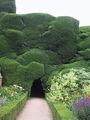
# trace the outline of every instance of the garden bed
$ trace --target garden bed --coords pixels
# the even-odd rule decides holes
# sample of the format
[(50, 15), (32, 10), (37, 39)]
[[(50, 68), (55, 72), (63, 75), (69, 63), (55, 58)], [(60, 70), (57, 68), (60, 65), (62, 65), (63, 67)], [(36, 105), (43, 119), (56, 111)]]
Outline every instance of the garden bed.
[(17, 116), (24, 106), (26, 102), (27, 98), (27, 93), (22, 89), (20, 88), (23, 88), (16, 85), (15, 86), (5, 87), (0, 88), (0, 101), (1, 99), (0, 104), (0, 120), (15, 120)]
[(23, 95), (18, 97), (17, 100), (14, 100), (9, 102), (3, 106), (0, 107), (0, 120), (15, 120), (17, 115), (18, 115), (18, 114), (22, 109), (24, 105), (26, 102), (27, 98), (27, 94), (25, 94)]

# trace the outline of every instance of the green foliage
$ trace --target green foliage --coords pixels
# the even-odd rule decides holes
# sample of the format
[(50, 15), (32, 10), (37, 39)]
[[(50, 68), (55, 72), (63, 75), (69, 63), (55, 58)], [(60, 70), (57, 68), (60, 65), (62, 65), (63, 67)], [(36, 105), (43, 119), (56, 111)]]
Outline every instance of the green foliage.
[(83, 67), (87, 68), (88, 67), (88, 63), (84, 60), (80, 60), (72, 63), (65, 64), (62, 66), (66, 69), (75, 68), (79, 67)]
[(34, 49), (32, 49), (29, 51), (28, 51), (21, 55), (17, 57), (17, 61), (24, 65), (26, 65), (34, 61), (44, 64), (48, 64), (49, 62), (49, 58), (46, 52), (43, 50), (32, 48)]
[(27, 99), (27, 94), (23, 94), (23, 95), (17, 97), (17, 99), (15, 99), (9, 102), (4, 106), (0, 107), (0, 120), (15, 120), (16, 118), (16, 117), (20, 111), (21, 111), (25, 104)]
[(41, 41), (41, 36), (43, 32), (47, 30), (50, 22), (54, 19), (56, 18), (48, 14), (40, 13), (30, 13), (32, 14), (21, 15), (22, 19), (23, 22), (25, 26), (23, 30), (23, 32), (24, 32), (26, 36), (25, 37), (25, 43), (26, 47), (33, 48), (38, 47), (39, 48), (43, 48), (43, 43)]
[(44, 65), (40, 63), (36, 62), (32, 62), (28, 65), (27, 66), (27, 77), (26, 75), (28, 81), (29, 80), (33, 80), (37, 79), (41, 77), (45, 74), (44, 71)]
[(11, 85), (8, 87), (0, 87), (0, 97), (4, 97), (2, 96), (6, 97), (6, 103), (5, 104), (11, 100), (17, 99), (19, 95), (20, 97), (22, 95), (26, 92), (25, 91), (21, 86), (15, 85)]
[(85, 60), (90, 60), (90, 48), (88, 48), (83, 51), (79, 51), (79, 54), (83, 56)]
[(58, 54), (56, 52), (49, 50), (44, 51), (48, 54), (49, 59), (49, 63), (47, 64), (52, 65), (54, 65), (52, 64), (56, 65), (61, 63), (61, 61)]
[[(57, 18), (49, 24), (48, 31), (45, 31), (42, 36), (42, 42), (46, 45), (45, 48), (46, 49), (53, 50), (51, 51), (56, 51), (60, 56), (61, 61), (64, 62), (68, 62), (68, 60), (69, 60), (73, 57), (76, 52), (76, 46), (77, 36), (79, 32), (78, 21), (72, 18), (68, 17), (59, 17)], [(73, 24), (76, 23), (78, 24)]]
[(16, 11), (15, 0), (0, 0), (0, 12), (4, 12), (15, 13)]
[(85, 86), (90, 86), (90, 70), (88, 73), (87, 69), (80, 67), (82, 68), (74, 68), (74, 69), (72, 68), (68, 70), (69, 71), (63, 73), (62, 71), (57, 71), (52, 74), (49, 79), (49, 80), (51, 83), (50, 91), (47, 95), (49, 100), (55, 101), (59, 101), (63, 103), (64, 105), (70, 109), (71, 107), (72, 109), (72, 105), (73, 101), (79, 97), (81, 97), (85, 94), (86, 94), (84, 90), (87, 87)]
[(90, 32), (90, 26), (82, 26), (84, 27), (80, 27), (80, 31), (81, 33), (85, 33)]
[(19, 30), (12, 29), (8, 29), (5, 31), (5, 35), (8, 39), (8, 41), (12, 49), (14, 49), (18, 54), (21, 49), (23, 45), (24, 41), (24, 33)]
[(1, 35), (0, 36), (0, 57), (5, 55), (10, 51), (10, 47), (5, 36)]
[(22, 81), (26, 80), (25, 79), (26, 68), (25, 67), (21, 65), (17, 62), (15, 60), (9, 59), (5, 57), (3, 58), (1, 58), (0, 61), (0, 66), (2, 71), (3, 77), (3, 84), (6, 85), (17, 84), (21, 85)]
[(24, 26), (21, 16), (17, 14), (11, 13), (6, 13), (5, 16), (4, 14), (0, 20), (1, 25), (2, 29), (6, 29), (5, 30), (8, 28), (9, 29), (20, 29), (21, 30)]
[(41, 27), (37, 25), (43, 25), (43, 27), (48, 25), (48, 23), (55, 19), (55, 17), (48, 14), (40, 13), (30, 13), (32, 14), (27, 14), (21, 15), (23, 19), (24, 24), (28, 27), (37, 27), (35, 26), (39, 27)]
[(90, 37), (87, 37), (87, 38), (80, 42), (78, 45), (81, 50), (86, 50), (84, 49), (90, 48)]

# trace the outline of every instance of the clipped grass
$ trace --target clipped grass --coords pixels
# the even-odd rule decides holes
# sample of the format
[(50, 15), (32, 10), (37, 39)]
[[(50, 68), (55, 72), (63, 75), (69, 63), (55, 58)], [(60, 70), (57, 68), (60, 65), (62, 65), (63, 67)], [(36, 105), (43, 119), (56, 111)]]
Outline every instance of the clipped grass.
[(48, 104), (51, 110), (53, 116), (53, 120), (62, 120), (60, 114), (58, 114), (58, 113), (54, 106), (52, 102), (48, 102)]
[(17, 115), (18, 115), (18, 114), (22, 109), (24, 105), (26, 102), (27, 98), (27, 94), (24, 94), (20, 96), (16, 99), (12, 101), (10, 101), (3, 106), (0, 107), (0, 120), (15, 120)]
[(57, 102), (53, 103), (53, 104), (58, 113), (61, 117), (61, 120), (76, 120), (76, 118), (74, 117), (72, 112), (60, 103), (58, 102)]

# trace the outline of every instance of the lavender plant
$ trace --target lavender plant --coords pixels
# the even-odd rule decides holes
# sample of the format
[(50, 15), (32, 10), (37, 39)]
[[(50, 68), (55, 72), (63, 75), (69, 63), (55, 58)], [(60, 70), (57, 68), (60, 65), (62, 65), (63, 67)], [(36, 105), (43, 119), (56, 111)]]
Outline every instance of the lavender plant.
[(75, 116), (80, 120), (90, 120), (90, 98), (88, 97), (86, 98), (82, 98), (74, 102), (73, 107), (72, 109)]

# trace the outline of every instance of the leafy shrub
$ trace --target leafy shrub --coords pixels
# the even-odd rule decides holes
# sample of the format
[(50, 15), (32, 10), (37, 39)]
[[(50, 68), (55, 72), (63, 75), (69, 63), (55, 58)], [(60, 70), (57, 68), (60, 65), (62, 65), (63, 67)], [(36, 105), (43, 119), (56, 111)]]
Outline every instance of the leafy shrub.
[(90, 85), (90, 81), (89, 80), (90, 76), (90, 72), (89, 72), (84, 68), (79, 68), (73, 69), (74, 68), (70, 69), (67, 72), (59, 71), (54, 72), (50, 78), (49, 79), (50, 83), (51, 81), (51, 86), (49, 90), (50, 92), (47, 94), (48, 98), (49, 99), (53, 101), (60, 101), (66, 106), (70, 109), (72, 105), (73, 101), (79, 97), (82, 97), (83, 96), (85, 92), (84, 93), (85, 86), (86, 86)]
[(28, 65), (27, 66), (27, 78), (28, 76), (27, 80), (34, 80), (39, 78), (43, 76), (44, 74), (44, 65), (40, 63), (36, 62), (32, 62)]
[(6, 12), (13, 13), (14, 12), (15, 14), (16, 11), (15, 0), (3, 0), (5, 1), (1, 0), (0, 1), (0, 12)]
[(24, 65), (26, 65), (34, 61), (44, 64), (48, 64), (49, 62), (49, 58), (47, 54), (44, 50), (36, 49), (30, 49), (32, 50), (28, 51), (21, 55), (17, 57), (17, 61)]
[(2, 98), (6, 97), (5, 101), (6, 99), (7, 101), (6, 102), (10, 101), (11, 100), (17, 99), (17, 97), (22, 95), (22, 93), (23, 95), (25, 91), (21, 86), (15, 85), (11, 85), (8, 87), (1, 87), (0, 90), (0, 97)]
[(89, 120), (90, 118), (90, 98), (86, 97), (88, 98), (82, 98), (74, 102), (73, 109), (73, 111), (76, 116), (79, 120)]
[(15, 120), (17, 115), (18, 115), (20, 111), (21, 111), (25, 104), (27, 99), (27, 94), (25, 94), (18, 96), (17, 99), (14, 99), (10, 101), (6, 104), (5, 105), (0, 107), (0, 120), (7, 120), (5, 119), (10, 120)]

